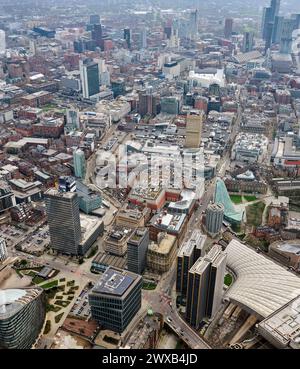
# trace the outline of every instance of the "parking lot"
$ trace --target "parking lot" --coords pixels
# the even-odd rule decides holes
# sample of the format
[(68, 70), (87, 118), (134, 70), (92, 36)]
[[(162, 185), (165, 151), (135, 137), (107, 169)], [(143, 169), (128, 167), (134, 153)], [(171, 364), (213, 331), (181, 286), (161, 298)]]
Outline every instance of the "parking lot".
[(70, 312), (70, 316), (71, 315), (82, 318), (85, 320), (89, 319), (90, 313), (90, 307), (88, 301), (88, 294), (90, 290), (90, 287), (86, 286), (76, 300)]

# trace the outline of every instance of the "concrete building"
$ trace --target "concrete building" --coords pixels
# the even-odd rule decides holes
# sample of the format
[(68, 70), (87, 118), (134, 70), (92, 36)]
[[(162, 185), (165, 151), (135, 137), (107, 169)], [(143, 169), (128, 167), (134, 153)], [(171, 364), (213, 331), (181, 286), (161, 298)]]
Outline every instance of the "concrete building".
[(185, 147), (188, 148), (199, 148), (200, 146), (201, 141), (201, 137), (203, 118), (203, 112), (199, 110), (193, 110), (187, 115), (186, 122), (186, 132)]
[(291, 240), (289, 241), (277, 241), (273, 243), (269, 246), (269, 252), (268, 252), (271, 257), (279, 262), (284, 265), (292, 268), (299, 273), (300, 269), (300, 240)]
[(269, 142), (267, 137), (263, 135), (259, 134), (253, 134), (240, 132), (237, 136), (234, 144), (232, 150), (231, 160), (234, 160), (242, 162), (251, 163), (262, 163), (266, 157), (267, 153), (268, 143)]
[(170, 234), (164, 233), (159, 233), (157, 242), (151, 242), (148, 248), (147, 259), (147, 264), (148, 268), (158, 273), (164, 273), (169, 271), (176, 257), (176, 251), (177, 241), (175, 236)]
[(145, 224), (149, 219), (151, 212), (152, 211), (148, 208), (144, 208), (143, 210), (139, 210), (138, 208), (131, 208), (128, 206), (121, 208), (117, 214), (115, 219), (116, 225), (125, 227), (132, 228), (144, 227)]
[(79, 178), (83, 179), (85, 175), (85, 156), (84, 152), (80, 149), (76, 149), (73, 154), (74, 168), (74, 173), (77, 178)]
[(188, 275), (189, 271), (194, 264), (198, 259), (204, 255), (204, 245), (207, 237), (202, 234), (200, 230), (195, 229), (192, 234), (188, 241), (184, 243), (179, 249), (177, 255), (177, 270), (176, 287), (176, 291), (180, 293), (182, 297), (186, 297), (188, 279)]
[(2, 238), (0, 238), (0, 262), (2, 262), (6, 260), (8, 256), (6, 245), (6, 241)]
[(146, 266), (147, 251), (149, 244), (149, 230), (146, 228), (140, 228), (135, 230), (135, 231), (130, 238), (127, 243), (127, 262), (128, 270), (137, 274), (142, 274)]
[(89, 59), (82, 60), (81, 59), (79, 64), (80, 70), (80, 77), (81, 81), (83, 98), (88, 99), (98, 94), (99, 94), (100, 90), (99, 67), (98, 63), (93, 61), (94, 60), (87, 58)]
[(5, 32), (4, 30), (0, 30), (0, 55), (5, 53), (6, 49), (6, 37)]
[(141, 306), (141, 299), (142, 277), (139, 275), (126, 271), (112, 267), (108, 267), (89, 295), (89, 302), (91, 309), (92, 318), (102, 325), (104, 328), (112, 330), (119, 333), (122, 333), (138, 312)]
[(233, 25), (233, 19), (231, 18), (226, 18), (225, 21), (224, 31), (224, 35), (226, 39), (230, 39), (232, 35)]
[(0, 347), (6, 349), (30, 349), (35, 342), (43, 326), (45, 315), (45, 299), (43, 289), (39, 287), (34, 288), (14, 289), (5, 289), (0, 291)]
[(181, 102), (179, 97), (175, 96), (169, 96), (161, 98), (161, 112), (164, 113), (175, 115), (178, 115), (181, 107)]
[(270, 315), (265, 319), (258, 324), (258, 333), (262, 336), (275, 347), (278, 349), (300, 349), (300, 303), (300, 297), (298, 296), (280, 308)]
[(103, 241), (103, 249), (107, 252), (111, 254), (119, 256), (123, 256), (126, 254), (127, 250), (127, 243), (133, 231), (129, 228), (121, 226), (114, 225), (111, 230), (107, 233)]
[(220, 307), (222, 299), (224, 281), (226, 262), (226, 254), (219, 245), (214, 245), (207, 255), (199, 259), (192, 267), (189, 272), (187, 291), (186, 318), (189, 324), (198, 329), (205, 318), (212, 318)]
[(52, 249), (62, 253), (79, 256), (79, 246), (81, 239), (81, 229), (79, 211), (79, 202), (78, 195), (73, 192), (60, 192), (55, 189), (50, 189), (45, 192), (45, 197), (51, 243), (50, 244)]
[(250, 52), (253, 50), (254, 44), (254, 36), (253, 32), (245, 32), (243, 36), (243, 40), (242, 49), (243, 53)]
[(207, 232), (212, 236), (215, 236), (220, 233), (220, 232), (222, 228), (222, 224), (224, 216), (224, 206), (220, 203), (212, 203), (214, 204), (209, 204), (206, 211), (206, 219), (205, 224)]

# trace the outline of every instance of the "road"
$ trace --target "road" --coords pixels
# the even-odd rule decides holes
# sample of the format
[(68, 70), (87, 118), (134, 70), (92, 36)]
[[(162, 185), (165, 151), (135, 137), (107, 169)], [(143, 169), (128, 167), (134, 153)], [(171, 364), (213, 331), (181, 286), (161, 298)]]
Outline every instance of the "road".
[[(176, 300), (172, 294), (176, 278), (176, 262), (171, 269), (160, 281), (154, 291), (147, 291), (143, 290), (143, 298), (148, 302), (149, 306), (153, 307), (165, 317), (165, 322), (188, 346), (194, 349), (209, 349), (211, 348), (205, 340), (190, 326), (183, 320), (176, 309)], [(215, 178), (206, 185), (205, 192), (201, 200), (198, 208), (191, 217), (188, 224), (186, 238), (188, 238), (193, 229), (200, 225), (202, 215), (206, 210), (208, 205), (213, 198), (215, 187), (215, 183), (216, 179)], [(218, 177), (223, 177), (230, 163), (230, 152), (227, 152), (220, 161), (217, 172)], [(238, 116), (231, 133), (230, 140), (233, 142), (238, 132), (241, 119), (241, 111), (239, 108)]]

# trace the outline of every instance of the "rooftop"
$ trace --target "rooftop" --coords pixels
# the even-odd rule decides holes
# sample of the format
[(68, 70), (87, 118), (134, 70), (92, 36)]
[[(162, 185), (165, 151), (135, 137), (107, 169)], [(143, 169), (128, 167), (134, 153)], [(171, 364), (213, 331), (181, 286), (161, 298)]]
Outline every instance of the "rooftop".
[(108, 267), (105, 272), (95, 286), (92, 291), (95, 293), (109, 294), (121, 296), (125, 293), (139, 276), (133, 273), (123, 270), (112, 267)]
[(300, 278), (261, 254), (257, 253), (253, 250), (240, 242), (236, 240), (232, 240), (226, 248), (227, 256), (227, 266), (236, 274), (236, 280), (227, 293), (227, 297), (231, 300), (241, 305), (246, 309), (260, 317), (264, 318), (271, 314), (293, 299), (296, 292), (300, 293)]

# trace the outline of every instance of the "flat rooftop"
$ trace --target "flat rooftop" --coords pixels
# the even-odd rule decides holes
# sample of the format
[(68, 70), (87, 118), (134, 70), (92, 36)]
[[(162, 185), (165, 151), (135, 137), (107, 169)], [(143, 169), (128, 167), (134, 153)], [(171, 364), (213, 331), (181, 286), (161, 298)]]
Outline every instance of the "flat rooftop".
[(124, 270), (118, 269), (112, 267), (108, 267), (107, 269), (93, 289), (94, 293), (110, 294), (120, 296), (122, 296), (134, 282), (137, 278), (139, 276)]
[(274, 344), (278, 348), (289, 348), (300, 349), (300, 295), (269, 316), (258, 325), (259, 332), (263, 336), (269, 341)]

